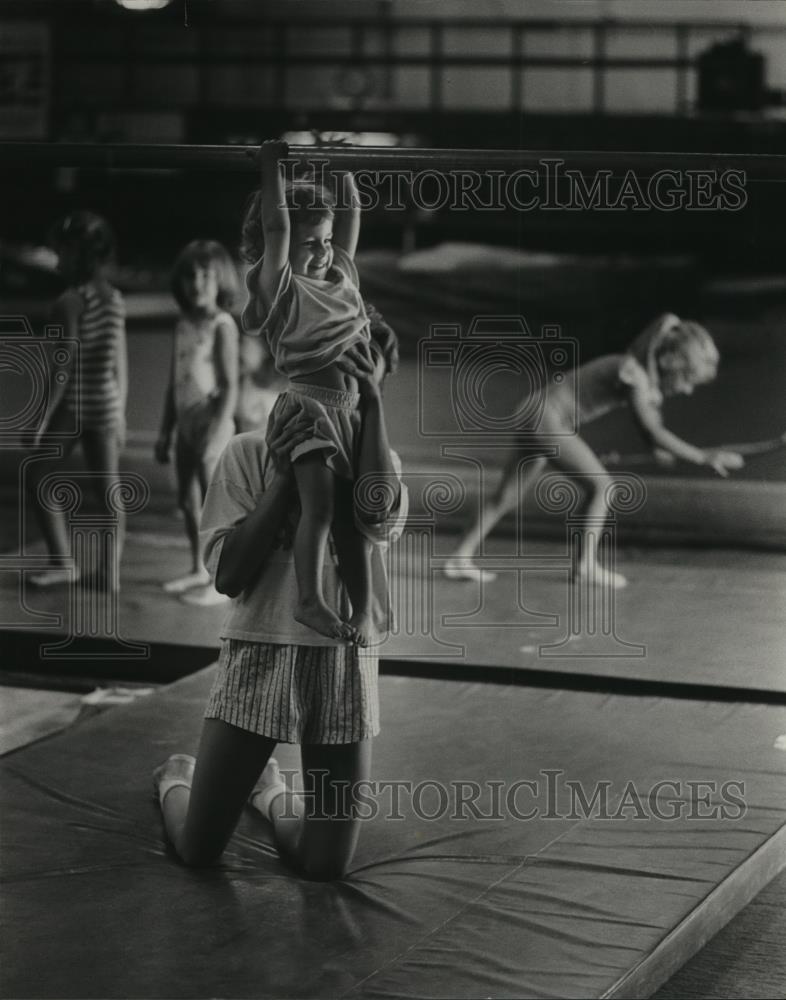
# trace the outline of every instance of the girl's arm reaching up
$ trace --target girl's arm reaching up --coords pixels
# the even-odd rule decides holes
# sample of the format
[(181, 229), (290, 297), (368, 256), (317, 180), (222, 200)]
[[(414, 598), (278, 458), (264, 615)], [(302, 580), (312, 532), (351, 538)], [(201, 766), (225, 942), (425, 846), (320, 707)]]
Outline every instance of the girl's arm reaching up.
[(677, 458), (698, 465), (708, 465), (718, 474), (725, 477), (730, 470), (740, 469), (744, 463), (742, 457), (736, 453), (715, 449), (705, 450), (690, 444), (668, 430), (663, 423), (660, 408), (653, 403), (648, 390), (640, 385), (633, 385), (630, 391), (630, 404), (635, 417), (642, 429), (649, 439), (653, 448), (665, 451)]
[(261, 200), (262, 226), (264, 242), (264, 262), (259, 274), (259, 286), (257, 292), (267, 310), (272, 305), (278, 289), (282, 272), (289, 258), (290, 224), (286, 204), (283, 174), (279, 162), (288, 156), (288, 147), (286, 143), (277, 141), (265, 141), (260, 148), (262, 196)]
[(344, 250), (350, 258), (354, 258), (358, 241), (360, 229), (360, 208), (358, 191), (352, 173), (339, 173), (338, 178), (339, 182), (338, 201), (333, 228), (333, 242)]

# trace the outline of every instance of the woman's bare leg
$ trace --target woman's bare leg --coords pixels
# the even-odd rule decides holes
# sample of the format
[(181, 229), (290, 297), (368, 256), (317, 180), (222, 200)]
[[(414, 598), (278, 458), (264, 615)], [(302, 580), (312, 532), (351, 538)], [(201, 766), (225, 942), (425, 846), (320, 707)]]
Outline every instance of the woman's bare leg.
[(171, 758), (154, 773), (166, 834), (181, 860), (191, 866), (205, 866), (214, 863), (221, 855), (235, 828), (254, 785), (268, 761), (276, 744), (274, 740), (235, 727), (216, 719), (207, 719), (204, 723), (200, 744), (192, 777), (182, 757), (178, 761)]
[(327, 880), (344, 877), (351, 863), (360, 831), (360, 820), (354, 815), (352, 790), (361, 782), (368, 781), (371, 773), (372, 740), (334, 746), (324, 745), (305, 745), (301, 748), (305, 794), (301, 795), (279, 785), (279, 789), (261, 790), (262, 801), (255, 795), (251, 804), (264, 804), (263, 813), (273, 824), (275, 839), (281, 853), (299, 873), (310, 879)]
[[(308, 745), (302, 747), (304, 795), (287, 789), (271, 759), (275, 741), (210, 718), (205, 721), (194, 770), (188, 757), (176, 754), (156, 770), (154, 777), (166, 835), (180, 859), (189, 866), (205, 867), (218, 861), (237, 825), (245, 805), (250, 801), (272, 824), (275, 842), (283, 858), (305, 877), (321, 881), (345, 876), (356, 848), (361, 822), (354, 813), (352, 789), (371, 775), (372, 740), (338, 746)], [(273, 779), (272, 787), (258, 781), (264, 770)]]

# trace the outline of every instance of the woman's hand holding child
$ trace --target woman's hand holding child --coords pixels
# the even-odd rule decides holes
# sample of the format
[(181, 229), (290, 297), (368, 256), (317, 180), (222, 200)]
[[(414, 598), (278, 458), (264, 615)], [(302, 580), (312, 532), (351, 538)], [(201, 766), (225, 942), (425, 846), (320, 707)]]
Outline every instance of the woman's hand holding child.
[(279, 428), (275, 429), (273, 437), (269, 434), (266, 442), (270, 458), (278, 474), (290, 474), (292, 470), (291, 463), (291, 453), (299, 444), (312, 438), (320, 436), (320, 420), (311, 421), (304, 414), (300, 414)]
[(352, 376), (357, 380), (359, 393), (364, 401), (380, 397), (380, 386), (385, 373), (384, 360), (380, 351), (373, 343), (360, 342), (347, 349), (338, 360), (336, 364), (345, 373)]

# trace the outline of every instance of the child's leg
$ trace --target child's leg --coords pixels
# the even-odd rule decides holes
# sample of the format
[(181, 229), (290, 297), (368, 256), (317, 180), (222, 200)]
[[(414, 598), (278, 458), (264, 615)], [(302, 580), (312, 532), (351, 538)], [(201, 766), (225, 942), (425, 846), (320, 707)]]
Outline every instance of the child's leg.
[[(33, 461), (28, 467), (26, 482), (28, 496), (33, 508), (48, 552), (55, 562), (61, 562), (71, 556), (70, 536), (65, 515), (62, 511), (48, 509), (39, 502), (38, 495), (39, 486), (48, 475), (61, 469), (61, 462), (70, 455), (75, 443), (74, 439), (65, 438), (61, 446), (63, 450), (62, 459)], [(70, 582), (73, 578), (69, 569), (61, 565), (28, 576), (31, 585), (42, 587), (53, 586)], [(47, 429), (48, 433), (53, 434), (68, 427), (71, 422), (62, 409), (54, 414)]]
[(356, 529), (353, 516), (354, 502), (354, 484), (345, 480), (336, 479), (335, 512), (332, 528), (341, 577), (349, 596), (352, 607), (352, 613), (349, 623), (354, 632), (354, 639), (360, 646), (367, 646), (373, 639), (371, 572), (371, 542)]
[(295, 616), (296, 620), (322, 634), (334, 638), (351, 638), (351, 630), (325, 602), (323, 592), (323, 573), (325, 552), (334, 512), (334, 474), (324, 463), (322, 455), (319, 451), (312, 451), (295, 460), (294, 470), (301, 506), (301, 513), (296, 531), (293, 549), (296, 575), (299, 591), (299, 601)]
[(166, 832), (178, 855), (189, 866), (211, 865), (221, 855), (238, 821), (245, 803), (275, 746), (274, 740), (235, 727), (216, 719), (206, 719), (204, 724), (193, 776), (188, 775), (187, 757), (172, 758), (154, 772)]
[(542, 457), (533, 457), (521, 467), (520, 462), (529, 453), (522, 449), (514, 449), (509, 454), (504, 466), (501, 479), (493, 495), (485, 498), (479, 498), (470, 526), (462, 537), (445, 569), (445, 575), (451, 579), (492, 580), (496, 578), (495, 573), (477, 568), (471, 564), (471, 559), (485, 538), (503, 517), (521, 503), (532, 482), (540, 475), (546, 463), (546, 459)]
[(578, 477), (587, 498), (580, 513), (588, 520), (581, 534), (580, 551), (575, 556), (573, 571), (575, 578), (589, 579), (599, 585), (609, 585), (615, 588), (625, 587), (627, 582), (624, 576), (598, 564), (598, 538), (607, 509), (606, 497), (613, 480), (594, 452), (580, 436), (572, 436), (559, 442), (559, 455), (551, 460), (556, 467), (567, 475)]
[[(184, 603), (194, 606), (213, 606), (225, 603), (229, 600), (227, 596), (219, 592), (210, 580), (209, 574), (202, 561), (198, 532), (196, 553), (192, 553), (192, 558), (196, 560), (197, 566), (196, 572), (199, 576), (199, 584), (181, 597)], [(207, 491), (218, 461), (219, 454), (210, 453), (202, 456), (197, 463), (196, 478), (199, 494), (199, 508), (201, 513)], [(194, 575), (184, 579), (190, 588)]]
[(182, 513), (191, 556), (191, 569), (189, 573), (165, 583), (163, 589), (169, 593), (180, 594), (193, 587), (203, 586), (209, 583), (209, 575), (202, 564), (199, 540), (199, 523), (203, 499), (203, 495), (199, 479), (199, 458), (194, 452), (189, 442), (178, 432), (175, 449), (175, 467), (178, 494), (177, 498), (178, 506)]
[[(115, 427), (107, 430), (87, 429), (82, 434), (82, 445), (87, 469), (91, 474), (96, 502), (100, 510), (109, 518), (113, 517), (117, 520), (115, 562), (115, 568), (119, 569), (124, 545), (126, 516), (124, 511), (108, 504), (108, 492), (119, 480), (119, 456), (120, 452), (118, 434)], [(91, 568), (91, 572), (102, 585), (113, 586), (114, 582), (107, 577), (112, 568), (106, 565)]]
[(353, 790), (357, 782), (369, 780), (371, 772), (372, 740), (365, 740), (358, 743), (333, 746), (327, 745), (303, 745), (302, 752), (304, 795), (296, 794), (282, 785), (277, 774), (271, 774), (273, 784), (259, 786), (251, 801), (272, 823), (277, 844), (282, 855), (304, 876), (316, 880), (327, 880), (344, 877), (352, 860), (360, 831), (360, 821), (353, 813)]

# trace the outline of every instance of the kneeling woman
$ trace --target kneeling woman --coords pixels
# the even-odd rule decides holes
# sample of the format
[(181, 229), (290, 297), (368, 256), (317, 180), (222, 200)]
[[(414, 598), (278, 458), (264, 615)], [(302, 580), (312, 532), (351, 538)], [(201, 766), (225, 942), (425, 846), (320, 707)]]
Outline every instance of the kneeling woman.
[[(210, 694), (197, 759), (176, 753), (155, 771), (154, 781), (167, 835), (182, 861), (190, 865), (209, 865), (221, 855), (247, 802), (271, 822), (280, 855), (303, 876), (320, 880), (344, 876), (351, 861), (359, 831), (346, 794), (347, 784), (369, 779), (372, 739), (378, 732), (377, 656), (346, 641), (325, 637), (296, 622), (293, 613), (298, 599), (291, 545), (293, 507), (298, 499), (289, 458), (292, 448), (315, 432), (301, 417), (284, 428), (278, 439), (265, 442), (262, 432), (239, 434), (222, 454), (206, 497), (201, 527), (206, 562), (218, 589), (233, 599), (221, 633), (222, 647), (217, 677)], [(348, 350), (340, 363), (358, 379), (364, 422), (357, 460), (358, 478), (370, 485), (363, 495), (386, 498), (372, 508), (354, 498), (350, 487), (345, 503), (354, 505), (355, 525), (373, 544), (373, 579), (376, 628), (381, 633), (389, 627), (388, 591), (381, 549), (404, 528), (408, 503), (397, 456), (389, 448), (381, 403), (381, 384), (392, 363), (388, 343), (379, 348), (373, 343)], [(272, 753), (278, 742), (299, 743), (301, 750), (305, 797), (294, 792), (284, 784)], [(325, 596), (340, 610), (348, 599), (334, 559), (326, 563)], [(263, 472), (269, 454), (277, 473), (265, 489)]]

